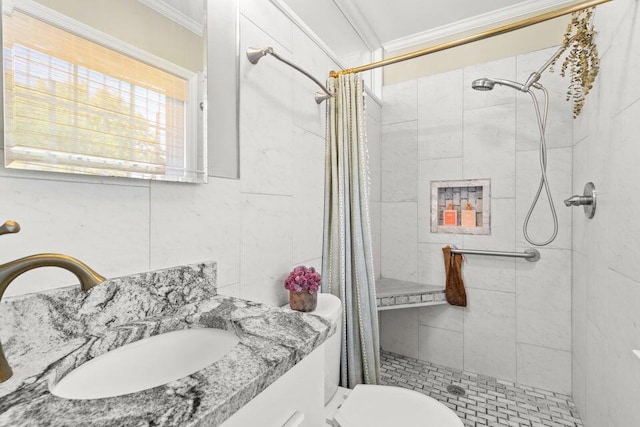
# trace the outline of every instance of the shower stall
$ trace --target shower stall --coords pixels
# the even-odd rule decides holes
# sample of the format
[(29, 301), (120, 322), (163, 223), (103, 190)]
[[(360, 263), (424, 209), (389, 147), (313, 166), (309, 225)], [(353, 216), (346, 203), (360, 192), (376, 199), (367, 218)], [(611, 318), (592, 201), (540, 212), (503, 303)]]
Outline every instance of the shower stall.
[[(572, 108), (563, 98), (567, 82), (555, 73), (532, 73), (557, 53), (556, 47), (384, 86), (382, 128), (380, 179), (379, 229), (380, 276), (404, 281), (443, 285), (445, 276), (441, 248), (449, 244), (466, 249), (521, 252), (534, 244), (540, 252), (541, 259), (533, 264), (523, 259), (468, 256), (462, 268), (469, 302), (466, 308), (445, 305), (381, 311), (381, 345), (383, 350), (425, 361), (566, 394), (571, 394), (571, 210), (564, 208), (556, 211), (552, 201), (572, 194)], [(491, 235), (431, 233), (429, 227), (431, 205), (429, 185), (432, 180), (491, 179)]]

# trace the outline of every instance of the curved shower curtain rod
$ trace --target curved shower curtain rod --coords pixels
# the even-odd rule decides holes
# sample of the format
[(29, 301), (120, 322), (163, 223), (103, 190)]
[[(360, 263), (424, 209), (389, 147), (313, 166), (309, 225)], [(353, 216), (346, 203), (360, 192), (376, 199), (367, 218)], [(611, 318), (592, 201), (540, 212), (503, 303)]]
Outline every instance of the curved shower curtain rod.
[(510, 32), (582, 10), (595, 7), (613, 0), (584, 0), (578, 3), (565, 6), (554, 10), (506, 24), (487, 30), (483, 30), (478, 33), (424, 48), (357, 67), (334, 71), (329, 72), (329, 77), (336, 77), (340, 75), (357, 73), (379, 68), (405, 61), (474, 42)]
[(274, 52), (273, 48), (269, 46), (262, 48), (253, 48), (249, 47), (246, 52), (248, 60), (253, 64), (257, 64), (260, 59), (268, 54), (303, 74), (314, 82), (324, 91), (324, 93), (316, 92), (315, 100), (318, 105), (327, 99), (332, 97), (332, 94), (318, 80), (305, 70), (293, 63), (283, 58)]

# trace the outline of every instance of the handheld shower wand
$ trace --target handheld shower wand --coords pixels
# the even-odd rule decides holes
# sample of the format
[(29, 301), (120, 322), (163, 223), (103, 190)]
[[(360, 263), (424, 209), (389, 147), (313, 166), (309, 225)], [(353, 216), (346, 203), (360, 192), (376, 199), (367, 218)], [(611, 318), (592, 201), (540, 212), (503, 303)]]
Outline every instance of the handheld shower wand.
[[(485, 91), (492, 90), (496, 84), (510, 87), (519, 91), (527, 93), (532, 97), (537, 119), (540, 136), (539, 152), (541, 176), (538, 188), (536, 194), (527, 214), (523, 226), (523, 233), (526, 240), (531, 244), (537, 246), (545, 246), (549, 244), (556, 238), (558, 231), (558, 222), (557, 215), (551, 194), (546, 173), (547, 163), (547, 151), (545, 134), (548, 109), (548, 91), (538, 81), (541, 72), (562, 52), (558, 52), (538, 71), (531, 74), (525, 84), (503, 79), (494, 79), (484, 78), (478, 79), (472, 82), (472, 88), (478, 90)], [(546, 193), (553, 219), (553, 232), (549, 239), (541, 242), (534, 241), (529, 235), (528, 231), (530, 218), (539, 200), (543, 187)], [(542, 91), (544, 96), (544, 109), (542, 113), (538, 104), (537, 99), (531, 88)]]

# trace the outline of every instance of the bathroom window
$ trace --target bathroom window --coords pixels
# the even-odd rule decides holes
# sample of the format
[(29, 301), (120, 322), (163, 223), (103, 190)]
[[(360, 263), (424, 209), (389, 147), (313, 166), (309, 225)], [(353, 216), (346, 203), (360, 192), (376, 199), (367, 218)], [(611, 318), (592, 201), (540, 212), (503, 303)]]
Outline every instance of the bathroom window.
[[(3, 40), (5, 135), (5, 166), (11, 168), (189, 182), (206, 182), (206, 171), (203, 132), (198, 130), (202, 115), (200, 110), (198, 74), (147, 53), (58, 13), (39, 6), (37, 10), (26, 13), (17, 9), (3, 13)], [(48, 17), (41, 19), (39, 13)]]

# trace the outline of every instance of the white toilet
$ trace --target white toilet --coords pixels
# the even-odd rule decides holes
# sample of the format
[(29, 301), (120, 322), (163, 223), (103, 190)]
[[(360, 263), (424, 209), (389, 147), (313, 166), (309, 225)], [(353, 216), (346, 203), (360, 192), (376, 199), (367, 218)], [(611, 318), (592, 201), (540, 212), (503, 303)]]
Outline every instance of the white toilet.
[(340, 299), (330, 294), (322, 294), (318, 295), (318, 306), (312, 313), (323, 317), (339, 325), (336, 333), (325, 342), (325, 408), (335, 405), (342, 404), (337, 411), (326, 411), (333, 414), (333, 425), (342, 427), (463, 427), (463, 423), (452, 410), (434, 399), (415, 391), (398, 387), (371, 385), (359, 385), (349, 392), (343, 402), (343, 393), (336, 393), (339, 388), (341, 328), (342, 305)]

